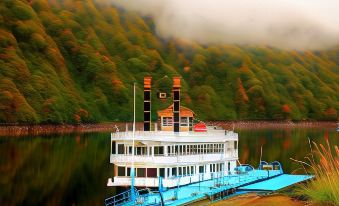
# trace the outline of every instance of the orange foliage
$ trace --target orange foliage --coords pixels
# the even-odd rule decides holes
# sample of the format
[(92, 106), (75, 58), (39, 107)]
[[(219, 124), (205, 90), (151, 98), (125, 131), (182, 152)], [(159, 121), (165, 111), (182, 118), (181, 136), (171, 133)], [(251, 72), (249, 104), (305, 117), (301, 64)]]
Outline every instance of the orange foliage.
[(247, 102), (248, 100), (249, 102), (249, 99), (245, 90), (243, 86), (242, 82), (240, 78), (238, 78), (238, 91), (241, 95), (243, 100)]
[(77, 114), (82, 117), (88, 117), (89, 114), (87, 110), (81, 108), (81, 109), (78, 110)]
[(290, 113), (291, 111), (290, 107), (286, 104), (285, 103), (282, 107), (282, 111), (285, 113)]
[(51, 108), (54, 103), (55, 103), (55, 99), (51, 98), (47, 99), (43, 104), (43, 112), (47, 113), (51, 112)]
[(185, 66), (187, 67), (183, 67), (185, 68), (183, 69), (185, 73), (189, 72), (190, 71), (190, 67), (189, 66)]
[(112, 77), (111, 83), (112, 83), (114, 93), (115, 92), (119, 92), (123, 87), (124, 89), (124, 85), (123, 83), (120, 79)]
[(75, 114), (74, 115), (74, 120), (78, 123), (80, 123), (81, 119), (81, 117), (79, 115)]
[(110, 60), (108, 56), (104, 55), (103, 58), (104, 61), (110, 61)]
[(337, 110), (331, 107), (329, 108), (324, 111), (324, 116), (328, 118), (333, 118), (334, 120), (337, 116)]
[(191, 104), (192, 102), (192, 101), (189, 95), (185, 94), (184, 97), (184, 99), (187, 104)]

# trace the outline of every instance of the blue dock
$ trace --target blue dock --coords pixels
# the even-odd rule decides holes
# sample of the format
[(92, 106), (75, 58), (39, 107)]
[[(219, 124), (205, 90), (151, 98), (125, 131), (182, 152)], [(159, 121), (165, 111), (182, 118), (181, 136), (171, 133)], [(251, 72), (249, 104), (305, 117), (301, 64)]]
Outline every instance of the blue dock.
[[(201, 200), (208, 199), (211, 201), (217, 201), (239, 193), (244, 193), (252, 191), (275, 191), (292, 185), (301, 182), (311, 179), (314, 176), (308, 175), (296, 175), (284, 174), (281, 168), (268, 170), (261, 168), (254, 170), (245, 170), (243, 171), (239, 170), (234, 173), (225, 176), (217, 175), (209, 180), (199, 182), (178, 187), (170, 188), (159, 188), (159, 191), (153, 192), (150, 191), (146, 194), (140, 194), (136, 191), (136, 201), (131, 201), (129, 191), (123, 192), (125, 200), (116, 196), (105, 200), (105, 206), (118, 205), (169, 205), (173, 206), (190, 204)], [(181, 177), (176, 177), (179, 182)]]
[(238, 190), (253, 191), (276, 191), (294, 184), (308, 180), (314, 177), (310, 175), (295, 175), (287, 174), (283, 174), (281, 175), (271, 179), (266, 180), (261, 182), (248, 185), (247, 186), (239, 187)]

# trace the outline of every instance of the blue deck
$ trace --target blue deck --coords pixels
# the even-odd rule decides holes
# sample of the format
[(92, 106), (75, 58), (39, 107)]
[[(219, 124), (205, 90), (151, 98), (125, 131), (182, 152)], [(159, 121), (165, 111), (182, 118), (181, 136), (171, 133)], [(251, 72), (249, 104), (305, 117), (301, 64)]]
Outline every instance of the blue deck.
[(284, 174), (274, 178), (260, 182), (241, 187), (238, 189), (243, 190), (252, 190), (256, 191), (260, 190), (265, 191), (275, 191), (289, 186), (312, 178), (314, 176), (308, 175), (296, 175)]
[[(222, 191), (229, 190), (233, 188), (235, 189), (241, 186), (249, 184), (255, 182), (259, 181), (263, 181), (266, 179), (281, 175), (280, 171), (276, 170), (270, 172), (269, 176), (267, 171), (263, 170), (255, 170), (244, 174), (231, 175), (213, 179), (207, 181), (201, 182), (179, 187), (180, 188), (171, 188), (166, 191), (162, 192), (163, 198), (165, 205), (170, 205), (172, 206), (185, 204), (205, 198), (213, 195)], [(149, 195), (141, 196), (143, 199), (144, 205), (148, 205), (160, 203), (161, 199), (159, 194), (155, 194), (153, 195)]]
[[(235, 193), (255, 190), (256, 191), (274, 191), (309, 179), (313, 177), (309, 175), (295, 175), (283, 174), (281, 170), (254, 170), (241, 174), (229, 175), (205, 181), (169, 189), (162, 192), (162, 199), (165, 205), (169, 205), (173, 206), (187, 204), (207, 198), (213, 201), (227, 197)], [(154, 193), (150, 193), (138, 196), (136, 202), (129, 201), (122, 204), (114, 204), (116, 205), (151, 205), (160, 204), (161, 200), (160, 193), (156, 192)], [(105, 204), (108, 205), (114, 205), (112, 204)]]

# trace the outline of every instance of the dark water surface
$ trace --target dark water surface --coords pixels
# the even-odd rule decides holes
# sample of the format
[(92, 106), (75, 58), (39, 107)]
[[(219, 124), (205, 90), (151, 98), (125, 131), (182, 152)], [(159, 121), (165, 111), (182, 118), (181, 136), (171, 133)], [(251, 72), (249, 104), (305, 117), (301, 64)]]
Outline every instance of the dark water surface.
[[(56, 135), (48, 137), (40, 137), (0, 138), (0, 205), (103, 205), (104, 198), (114, 193), (115, 189), (106, 187), (107, 178), (113, 176), (113, 166), (109, 163), (110, 137), (109, 133), (94, 133), (90, 134)], [(327, 137), (332, 144), (339, 145), (339, 134), (333, 129), (281, 129), (277, 130), (268, 129), (264, 130), (239, 130), (239, 151), (240, 161), (257, 166), (260, 158), (260, 147), (263, 146), (263, 160), (270, 161), (277, 160), (281, 162), (286, 172), (292, 172), (301, 167), (288, 158), (302, 159), (309, 151), (308, 137), (313, 141), (324, 143)]]

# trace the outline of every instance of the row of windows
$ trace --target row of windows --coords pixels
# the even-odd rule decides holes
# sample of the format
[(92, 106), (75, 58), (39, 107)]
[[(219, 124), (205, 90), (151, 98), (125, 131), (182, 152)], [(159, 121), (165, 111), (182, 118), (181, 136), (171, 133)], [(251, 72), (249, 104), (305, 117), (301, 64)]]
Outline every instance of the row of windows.
[(182, 155), (201, 154), (222, 153), (224, 152), (224, 145), (222, 144), (201, 144), (199, 145), (177, 145), (167, 146), (167, 151), (169, 155)]
[[(183, 126), (193, 126), (193, 118), (191, 117), (181, 117), (180, 120), (180, 125)], [(162, 117), (162, 126), (173, 126), (173, 118), (171, 117)]]
[[(175, 145), (167, 146), (167, 154), (170, 155), (185, 155), (200, 154), (204, 154), (223, 153), (224, 151), (224, 144), (200, 144), (198, 145)], [(135, 149), (134, 154), (137, 155), (152, 155), (153, 151), (154, 147), (154, 154), (156, 156), (160, 156), (165, 155), (164, 146), (155, 146), (153, 147), (137, 147), (133, 148)], [(118, 144), (118, 154), (127, 154), (132, 155), (132, 146), (126, 146), (123, 144)], [(234, 149), (237, 149), (237, 142), (235, 141), (234, 145)], [(113, 146), (113, 143), (112, 145), (115, 149), (115, 142)], [(112, 153), (114, 154), (113, 151), (112, 149)]]
[[(167, 169), (167, 177), (178, 176), (184, 176), (205, 173), (207, 172), (207, 167), (208, 165), (201, 165), (197, 167), (195, 166), (186, 166), (167, 168), (159, 168), (159, 170), (156, 168), (136, 168), (135, 172), (135, 176), (138, 177), (166, 177), (165, 174), (165, 169)], [(212, 164), (209, 164), (209, 168), (209, 172), (218, 172), (225, 171), (225, 164), (223, 163), (216, 163)], [(130, 171), (132, 170), (128, 167), (126, 168), (124, 167), (118, 167), (118, 176), (130, 176)], [(227, 167), (227, 171), (230, 171), (230, 162), (228, 162)]]

